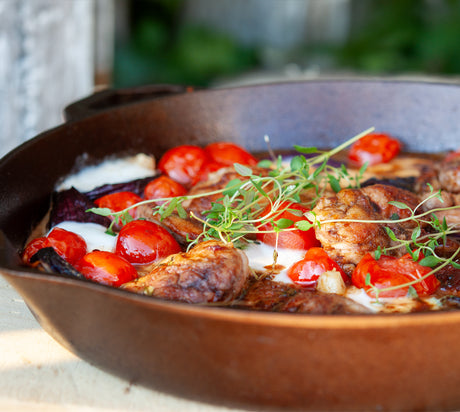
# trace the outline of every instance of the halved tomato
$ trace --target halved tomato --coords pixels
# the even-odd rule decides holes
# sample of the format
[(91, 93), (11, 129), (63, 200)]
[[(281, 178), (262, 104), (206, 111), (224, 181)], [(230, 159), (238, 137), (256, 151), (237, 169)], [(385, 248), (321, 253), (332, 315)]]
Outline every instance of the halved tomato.
[(424, 278), (432, 269), (412, 260), (411, 256), (407, 254), (400, 258), (383, 255), (377, 260), (368, 252), (361, 260), (356, 267), (352, 275), (352, 282), (356, 287), (365, 289), (366, 293), (374, 298), (376, 294), (372, 287), (366, 284), (366, 278), (368, 273), (370, 277), (370, 284), (379, 289), (394, 287), (399, 287), (392, 290), (379, 292), (379, 297), (402, 297), (407, 295), (408, 290), (408, 286), (400, 286), (409, 282), (418, 281), (412, 285), (419, 296), (427, 296), (433, 294), (439, 287), (440, 283), (434, 275), (430, 275)]
[[(98, 207), (103, 208), (107, 208), (114, 212), (118, 212), (123, 210), (142, 201), (141, 197), (134, 193), (129, 191), (121, 191), (102, 196), (94, 201), (94, 202)], [(134, 218), (136, 218), (136, 209), (134, 208), (129, 211), (130, 215)], [(116, 224), (121, 224), (121, 222), (117, 220)]]
[[(281, 248), (285, 248), (301, 250), (307, 250), (312, 247), (322, 246), (315, 236), (315, 232), (313, 228), (305, 231), (297, 229), (291, 230), (279, 231), (279, 233), (275, 233), (274, 230), (276, 223), (281, 221), (281, 219), (286, 219), (293, 222), (286, 229), (294, 227), (295, 223), (304, 220), (308, 220), (304, 215), (309, 209), (297, 203), (289, 202), (286, 201), (281, 203), (278, 209), (281, 212), (272, 212), (270, 204), (262, 211), (261, 216), (267, 218), (267, 222), (260, 227), (256, 236), (259, 241), (272, 246), (277, 246)], [(295, 213), (296, 210), (300, 213)]]
[(370, 165), (373, 165), (387, 162), (394, 158), (400, 151), (402, 146), (399, 140), (387, 134), (381, 133), (372, 133), (363, 137), (351, 146), (348, 156), (349, 160), (354, 164), (358, 166), (363, 166), (366, 162)]
[(457, 159), (460, 158), (460, 149), (455, 150), (457, 151), (453, 151), (447, 154), (443, 161), (445, 162), (449, 162)]
[(207, 153), (200, 147), (193, 145), (181, 145), (167, 151), (161, 158), (158, 164), (158, 169), (163, 173), (182, 185), (186, 187), (190, 186), (204, 163), (209, 160)]
[(295, 283), (310, 289), (315, 289), (318, 280), (323, 272), (335, 270), (341, 274), (342, 278), (346, 284), (349, 283), (349, 278), (340, 267), (327, 253), (323, 248), (317, 247), (313, 247), (308, 250), (303, 259), (295, 263), (289, 268), (287, 273), (290, 279)]
[(84, 256), (75, 264), (75, 268), (87, 278), (99, 283), (111, 286), (118, 287), (125, 283), (137, 278), (137, 272), (133, 266), (125, 259), (111, 252), (105, 251), (92, 251)]
[(208, 179), (210, 174), (219, 170), (223, 168), (228, 167), (227, 166), (221, 163), (213, 161), (211, 161), (203, 164), (203, 165), (193, 180), (192, 185), (196, 185), (198, 183), (202, 181), (206, 181)]
[(58, 254), (69, 263), (73, 264), (81, 258), (87, 252), (87, 246), (85, 241), (81, 236), (77, 234), (58, 227), (56, 227), (45, 237), (36, 238), (29, 242), (23, 252), (22, 257), (23, 261), (30, 264), (30, 258), (39, 250), (46, 247), (53, 247)]
[[(144, 190), (144, 199), (153, 199), (167, 198), (181, 196), (185, 195), (187, 191), (184, 186), (168, 177), (169, 176), (162, 175), (147, 184)], [(156, 202), (159, 204), (164, 202)]]
[(205, 147), (205, 150), (208, 155), (213, 161), (221, 164), (226, 166), (230, 166), (236, 163), (244, 165), (253, 166), (257, 165), (258, 161), (253, 155), (241, 147), (233, 143), (229, 142), (219, 142), (213, 143)]

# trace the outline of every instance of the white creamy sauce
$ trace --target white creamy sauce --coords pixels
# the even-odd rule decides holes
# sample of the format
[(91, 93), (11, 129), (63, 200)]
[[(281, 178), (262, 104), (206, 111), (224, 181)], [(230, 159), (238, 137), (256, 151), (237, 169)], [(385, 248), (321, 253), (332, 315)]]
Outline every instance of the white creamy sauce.
[[(261, 243), (259, 244), (251, 243), (248, 248), (244, 249), (249, 261), (249, 266), (256, 271), (261, 272), (270, 272), (272, 266), (274, 261), (274, 247)], [(290, 266), (304, 257), (306, 252), (302, 250), (297, 250), (278, 248), (278, 255), (276, 265), (285, 267), (274, 276), (273, 280), (285, 283), (293, 283), (291, 279), (287, 276), (287, 271)]]
[[(133, 180), (155, 175), (155, 161), (153, 157), (143, 154), (123, 158), (107, 160), (97, 165), (84, 167), (80, 172), (70, 175), (61, 183), (56, 188), (57, 191), (63, 190), (74, 187), (81, 192), (89, 191), (97, 187), (107, 184), (113, 184), (127, 182)], [(93, 223), (86, 223), (80, 222), (66, 221), (60, 223), (56, 226), (80, 235), (85, 241), (89, 252), (95, 250), (109, 251), (114, 252), (117, 237), (107, 234), (104, 226)]]
[(368, 296), (364, 289), (357, 288), (353, 286), (347, 289), (345, 296), (350, 299), (366, 307), (374, 312), (378, 312), (382, 310), (382, 303), (378, 303), (375, 298)]
[(55, 189), (59, 191), (74, 187), (81, 192), (86, 192), (105, 184), (112, 184), (121, 183), (154, 175), (155, 171), (155, 162), (152, 157), (144, 154), (137, 154), (139, 155), (124, 158), (109, 160), (103, 162), (97, 165), (86, 167), (79, 172), (69, 176)]
[[(418, 301), (409, 297), (387, 298), (381, 298), (377, 299), (373, 297), (368, 296), (364, 290), (353, 286), (348, 288), (347, 292), (345, 296), (368, 308), (374, 312), (389, 313), (409, 313), (418, 305)], [(427, 298), (421, 298), (422, 301), (430, 306), (431, 310), (437, 310), (441, 308), (440, 301), (434, 297), (429, 297)]]
[(58, 227), (80, 235), (84, 239), (87, 245), (87, 251), (100, 250), (114, 252), (117, 237), (106, 233), (106, 227), (95, 223), (84, 223), (78, 222), (66, 221), (58, 224), (54, 227)]

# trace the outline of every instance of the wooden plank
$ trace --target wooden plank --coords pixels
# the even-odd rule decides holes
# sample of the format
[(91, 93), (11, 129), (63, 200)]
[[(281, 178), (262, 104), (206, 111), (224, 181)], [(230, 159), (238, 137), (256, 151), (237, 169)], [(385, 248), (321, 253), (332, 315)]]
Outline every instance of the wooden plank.
[(0, 2), (0, 122), (2, 126), (0, 134), (0, 156), (44, 130), (54, 127), (62, 122), (62, 110), (69, 103), (92, 92), (94, 83), (94, 0), (10, 0)]

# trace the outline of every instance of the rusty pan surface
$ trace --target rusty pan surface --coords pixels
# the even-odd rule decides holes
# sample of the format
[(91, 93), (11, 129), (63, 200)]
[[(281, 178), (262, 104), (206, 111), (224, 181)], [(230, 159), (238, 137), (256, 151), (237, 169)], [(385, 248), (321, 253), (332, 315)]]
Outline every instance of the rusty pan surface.
[(188, 92), (175, 88), (156, 96), (119, 100), (120, 90), (89, 98), (68, 107), (66, 124), (40, 135), (0, 159), (0, 272), (21, 295), (43, 328), (61, 344), (88, 362), (130, 381), (180, 396), (218, 404), (256, 409), (335, 410), (451, 410), (460, 409), (460, 358), (457, 347), (460, 340), (460, 312), (414, 314), (406, 315), (328, 316), (264, 313), (189, 305), (139, 296), (104, 286), (43, 274), (19, 265), (17, 255), (33, 226), (47, 211), (50, 193), (59, 179), (72, 171), (78, 158), (85, 154), (95, 162), (111, 155), (144, 152), (159, 156), (170, 147), (186, 143), (203, 145), (213, 141), (232, 140), (256, 152), (266, 150), (263, 135), (269, 135), (273, 149), (289, 149), (293, 144), (332, 147), (372, 126), (401, 138), (409, 150), (432, 151), (456, 149), (460, 141), (460, 87), (446, 84), (356, 80), (288, 83)]

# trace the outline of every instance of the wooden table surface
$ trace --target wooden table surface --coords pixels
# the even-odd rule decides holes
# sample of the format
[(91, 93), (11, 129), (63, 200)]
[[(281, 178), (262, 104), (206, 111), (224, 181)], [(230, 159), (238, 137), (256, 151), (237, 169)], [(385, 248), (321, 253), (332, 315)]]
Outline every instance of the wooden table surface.
[(87, 412), (108, 411), (203, 412), (224, 412), (237, 410), (189, 401), (135, 385), (104, 372), (80, 359), (61, 346), (42, 329), (28, 309), (23, 300), (11, 286), (0, 275), (0, 408), (1, 412), (12, 411), (64, 411), (68, 412), (83, 411)]

